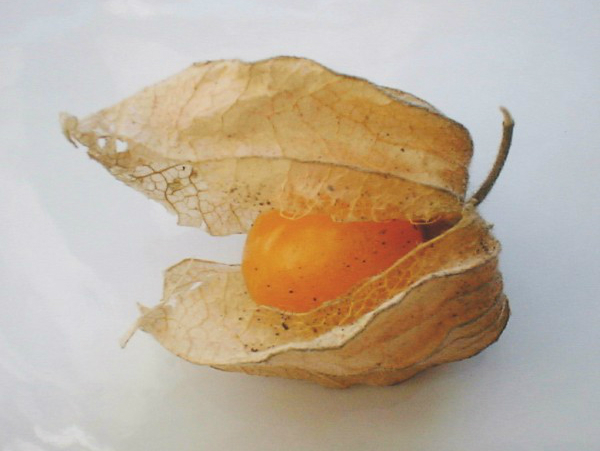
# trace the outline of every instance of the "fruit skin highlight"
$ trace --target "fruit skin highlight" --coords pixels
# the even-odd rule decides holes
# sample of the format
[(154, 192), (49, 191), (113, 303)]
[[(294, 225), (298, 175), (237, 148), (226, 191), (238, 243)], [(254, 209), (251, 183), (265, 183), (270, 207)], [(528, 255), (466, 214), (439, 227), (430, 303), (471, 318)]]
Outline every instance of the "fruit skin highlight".
[(335, 222), (327, 215), (310, 215), (297, 219), (289, 219), (275, 210), (259, 216), (248, 234), (242, 262), (242, 272), (251, 298), (257, 303), (292, 312), (305, 312), (313, 309), (325, 302), (341, 296), (360, 281), (383, 271), (423, 241), (422, 233), (417, 226), (405, 220), (395, 220), (383, 222)]

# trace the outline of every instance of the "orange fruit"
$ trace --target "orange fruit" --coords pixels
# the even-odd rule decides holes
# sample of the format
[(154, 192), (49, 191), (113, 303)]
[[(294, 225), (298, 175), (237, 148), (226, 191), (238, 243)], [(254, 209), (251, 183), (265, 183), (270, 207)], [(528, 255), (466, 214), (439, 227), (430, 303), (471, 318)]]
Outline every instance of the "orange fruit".
[(383, 271), (423, 241), (422, 233), (417, 226), (405, 220), (395, 220), (383, 222), (335, 222), (327, 215), (311, 215), (296, 219), (289, 219), (275, 210), (259, 216), (248, 234), (242, 262), (242, 271), (251, 298), (258, 304), (267, 305), (291, 312), (305, 312), (342, 295), (360, 281)]

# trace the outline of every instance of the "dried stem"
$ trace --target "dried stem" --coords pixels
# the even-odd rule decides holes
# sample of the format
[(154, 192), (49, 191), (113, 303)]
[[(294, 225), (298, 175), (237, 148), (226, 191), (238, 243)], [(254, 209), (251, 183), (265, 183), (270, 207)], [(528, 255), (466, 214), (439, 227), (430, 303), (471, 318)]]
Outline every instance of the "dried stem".
[(503, 131), (502, 138), (494, 166), (481, 186), (471, 197), (468, 202), (475, 206), (479, 205), (486, 197), (494, 185), (503, 167), (508, 155), (511, 144), (513, 134), (514, 122), (509, 112), (506, 108), (502, 107), (500, 109), (504, 117), (503, 124)]

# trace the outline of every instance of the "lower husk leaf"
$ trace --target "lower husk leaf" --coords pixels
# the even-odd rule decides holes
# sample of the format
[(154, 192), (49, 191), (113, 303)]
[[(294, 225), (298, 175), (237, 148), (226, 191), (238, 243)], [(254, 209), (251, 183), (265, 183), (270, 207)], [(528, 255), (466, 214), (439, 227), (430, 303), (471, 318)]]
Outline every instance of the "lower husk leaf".
[(160, 304), (151, 309), (144, 309), (137, 326), (152, 335), (171, 352), (194, 363), (208, 365), (222, 370), (309, 380), (330, 387), (345, 387), (356, 384), (387, 385), (400, 382), (427, 368), (446, 362), (464, 359), (478, 353), (496, 340), (506, 325), (509, 313), (508, 302), (502, 291), (502, 281), (497, 265), (499, 245), (489, 231), (489, 227), (473, 209), (466, 209), (461, 220), (451, 229), (408, 254), (385, 272), (362, 283), (346, 295), (310, 312), (294, 314), (254, 304), (247, 294), (238, 267), (188, 259), (166, 271), (164, 297)]

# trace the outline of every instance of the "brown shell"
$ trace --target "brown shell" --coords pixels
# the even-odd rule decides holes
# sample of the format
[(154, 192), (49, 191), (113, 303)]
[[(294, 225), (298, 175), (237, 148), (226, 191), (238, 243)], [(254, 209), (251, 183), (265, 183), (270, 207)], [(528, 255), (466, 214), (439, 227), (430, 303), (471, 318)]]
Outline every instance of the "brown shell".
[(118, 178), (174, 211), (183, 225), (204, 226), (211, 235), (246, 233), (259, 213), (275, 209), (297, 216), (325, 212), (338, 221), (381, 220), (404, 217), (416, 222), (430, 222), (443, 217), (456, 223), (449, 230), (421, 245), (380, 274), (353, 287), (348, 293), (307, 313), (295, 314), (257, 305), (249, 297), (239, 267), (197, 260), (184, 260), (166, 271), (163, 300), (152, 309), (144, 308), (135, 327), (150, 333), (166, 348), (189, 361), (226, 370), (311, 380), (328, 386), (343, 387), (358, 383), (381, 385), (399, 382), (430, 366), (471, 356), (498, 339), (510, 313), (497, 266), (499, 245), (473, 207), (464, 201), (472, 145), (468, 132), (423, 101), (408, 94), (335, 73), (311, 61), (297, 58), (277, 58), (249, 64), (238, 61), (220, 61), (196, 64), (181, 73), (81, 121), (72, 116), (62, 115), (63, 130), (70, 141), (87, 146), (89, 154)]

